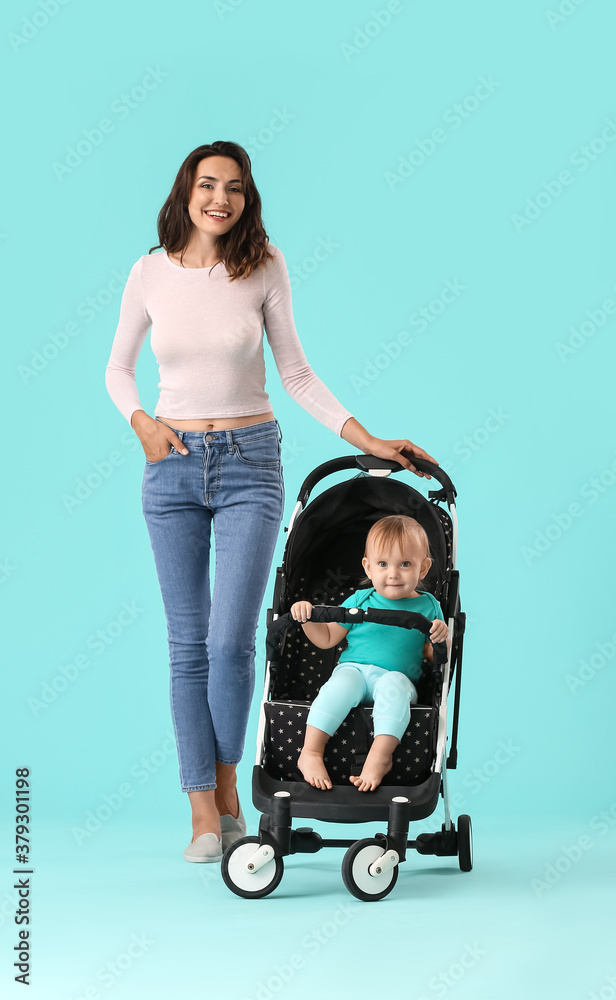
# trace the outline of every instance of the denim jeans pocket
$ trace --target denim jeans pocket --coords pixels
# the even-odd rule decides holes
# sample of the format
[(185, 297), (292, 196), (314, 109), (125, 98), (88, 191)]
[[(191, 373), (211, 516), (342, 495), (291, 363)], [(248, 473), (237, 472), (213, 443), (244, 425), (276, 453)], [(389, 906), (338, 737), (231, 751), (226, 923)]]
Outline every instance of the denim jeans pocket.
[(178, 455), (179, 453), (175, 447), (175, 446), (171, 445), (170, 451), (162, 459), (155, 461), (151, 461), (146, 458), (146, 465), (157, 465), (163, 462), (173, 454)]
[(234, 456), (245, 465), (262, 468), (276, 468), (280, 466), (281, 458), (277, 431), (273, 431), (263, 435), (247, 437), (242, 440), (234, 442)]

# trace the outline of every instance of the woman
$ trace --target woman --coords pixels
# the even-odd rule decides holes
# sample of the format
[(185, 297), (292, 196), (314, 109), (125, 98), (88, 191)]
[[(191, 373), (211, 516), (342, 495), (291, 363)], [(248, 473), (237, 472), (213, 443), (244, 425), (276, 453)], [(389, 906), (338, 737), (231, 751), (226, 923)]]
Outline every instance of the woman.
[[(246, 826), (236, 790), (236, 766), (241, 758), (254, 684), (255, 634), (284, 508), (284, 487), (280, 454), (281, 431), (264, 389), (263, 325), (285, 390), (316, 419), (364, 453), (395, 460), (418, 475), (408, 455), (436, 461), (408, 440), (376, 439), (343, 407), (309, 366), (293, 322), (290, 283), (283, 255), (269, 241), (261, 220), (261, 200), (252, 177), (250, 158), (241, 145), (220, 141), (194, 149), (183, 162), (158, 219), (159, 243), (133, 265), (122, 298), (119, 321), (106, 371), (106, 385), (111, 398), (138, 435), (146, 457), (141, 496), (167, 619), (171, 671), (170, 692), (182, 790), (188, 793), (192, 811), (193, 838), (183, 856), (189, 861), (219, 861), (227, 846), (245, 834)], [(160, 395), (152, 418), (140, 405), (135, 376), (136, 361), (150, 326), (151, 344), (160, 368)], [(217, 564), (212, 595), (209, 578), (210, 530), (213, 522)]]

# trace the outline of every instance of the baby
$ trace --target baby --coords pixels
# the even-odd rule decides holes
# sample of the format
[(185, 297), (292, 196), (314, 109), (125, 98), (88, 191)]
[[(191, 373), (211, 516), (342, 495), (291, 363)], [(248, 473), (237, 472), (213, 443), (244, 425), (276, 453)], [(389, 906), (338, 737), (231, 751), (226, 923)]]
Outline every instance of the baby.
[(308, 639), (319, 648), (331, 648), (347, 637), (349, 645), (342, 652), (329, 680), (322, 685), (310, 708), (303, 747), (297, 765), (307, 782), (319, 789), (331, 789), (332, 783), (324, 764), (323, 755), (328, 738), (336, 731), (353, 707), (372, 702), (374, 739), (360, 775), (348, 778), (361, 791), (371, 791), (377, 788), (385, 774), (391, 769), (393, 752), (407, 728), (410, 718), (410, 703), (417, 703), (418, 695), (414, 683), (421, 675), (421, 658), (433, 659), (431, 643), (446, 641), (451, 644), (439, 603), (432, 594), (416, 589), (431, 567), (427, 534), (415, 519), (405, 515), (390, 515), (374, 523), (368, 533), (362, 563), (366, 576), (363, 582), (373, 584), (366, 589), (358, 589), (341, 603), (341, 607), (371, 607), (412, 611), (433, 619), (428, 643), (420, 631), (360, 621), (355, 624), (325, 623), (308, 623), (313, 607), (309, 601), (297, 601), (290, 609), (292, 617), (300, 622)]

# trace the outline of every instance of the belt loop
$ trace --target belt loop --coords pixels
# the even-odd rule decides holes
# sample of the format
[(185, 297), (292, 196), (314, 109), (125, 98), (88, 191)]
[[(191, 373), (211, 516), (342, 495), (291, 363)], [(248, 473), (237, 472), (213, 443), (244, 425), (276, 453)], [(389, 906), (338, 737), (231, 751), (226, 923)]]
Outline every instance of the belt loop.
[(277, 425), (279, 442), (281, 443), (282, 441), (282, 430), (280, 424), (276, 418), (274, 418)]
[(227, 450), (229, 454), (232, 454), (234, 450), (234, 446), (233, 439), (232, 429), (226, 429)]

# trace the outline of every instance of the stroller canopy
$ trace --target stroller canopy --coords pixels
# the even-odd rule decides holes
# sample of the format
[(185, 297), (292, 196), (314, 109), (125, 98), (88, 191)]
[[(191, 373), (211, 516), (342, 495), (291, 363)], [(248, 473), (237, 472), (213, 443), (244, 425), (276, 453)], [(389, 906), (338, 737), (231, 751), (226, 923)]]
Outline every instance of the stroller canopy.
[(315, 604), (338, 604), (355, 589), (364, 576), (362, 564), (366, 537), (373, 523), (387, 515), (402, 514), (415, 518), (426, 531), (430, 545), (432, 564), (422, 586), (441, 601), (451, 567), (452, 529), (449, 514), (408, 485), (391, 479), (360, 474), (344, 482), (336, 484), (313, 499), (295, 520), (283, 559), (283, 567), (286, 583), (282, 597), (282, 611), (287, 611), (295, 600), (306, 599)]

